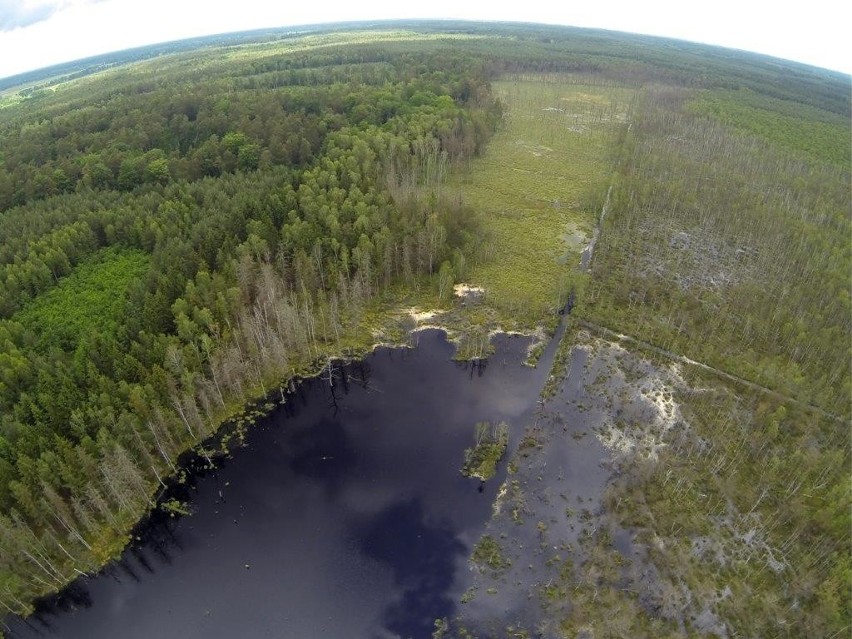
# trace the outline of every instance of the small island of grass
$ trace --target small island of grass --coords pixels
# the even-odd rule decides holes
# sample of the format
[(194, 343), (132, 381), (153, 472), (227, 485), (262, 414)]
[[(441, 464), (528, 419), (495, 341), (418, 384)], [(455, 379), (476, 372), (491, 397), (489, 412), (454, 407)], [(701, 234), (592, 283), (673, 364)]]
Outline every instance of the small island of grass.
[(508, 443), (508, 426), (504, 421), (494, 426), (488, 422), (478, 422), (475, 427), (475, 445), (465, 450), (465, 456), (462, 468), (462, 474), (467, 477), (474, 477), (484, 481), (494, 476), (497, 464), (505, 454)]

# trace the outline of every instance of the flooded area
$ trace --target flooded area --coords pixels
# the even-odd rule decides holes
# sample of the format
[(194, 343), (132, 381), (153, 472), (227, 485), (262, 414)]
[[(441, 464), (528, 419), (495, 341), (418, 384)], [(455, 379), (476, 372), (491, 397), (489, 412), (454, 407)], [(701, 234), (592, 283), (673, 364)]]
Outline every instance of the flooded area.
[[(607, 507), (608, 492), (614, 479), (637, 460), (653, 458), (659, 450), (663, 433), (684, 426), (666, 383), (676, 379), (676, 371), (665, 371), (615, 345), (580, 331), (574, 334), (565, 362), (554, 367), (553, 391), (535, 412), (522, 435), (483, 538), (488, 540), (488, 553), (473, 556), (472, 582), (463, 597), (466, 602), (457, 618), (448, 620), (447, 637), (464, 636), (463, 629), (475, 636), (589, 636), (581, 620), (591, 618), (590, 608), (600, 607), (595, 586), (605, 572), (626, 590), (652, 592), (656, 587), (656, 577), (647, 560), (645, 547), (636, 541), (633, 531), (618, 526)], [(624, 612), (613, 609), (613, 619)], [(566, 627), (578, 618), (581, 623)]]
[[(412, 334), (417, 345), (409, 349), (380, 348), (361, 362), (334, 365), (332, 372), (302, 383), (285, 403), (248, 430), (246, 443), (214, 468), (193, 472), (176, 493), (193, 515), (174, 518), (158, 513), (122, 557), (99, 575), (78, 580), (60, 596), (43, 603), (34, 617), (10, 623), (10, 637), (124, 638), (173, 637), (347, 637), (372, 639), (433, 637), (482, 636), (559, 636), (566, 627), (581, 633), (588, 610), (600, 605), (596, 584), (603, 574), (609, 582), (642, 594), (637, 605), (655, 607), (660, 585), (644, 544), (612, 518), (609, 489), (634, 462), (655, 458), (671, 429), (688, 428), (672, 400), (672, 385), (680, 384), (677, 368), (663, 369), (585, 331), (573, 331), (557, 355), (561, 330), (545, 349), (537, 369), (522, 365), (530, 339), (499, 334), (490, 360), (462, 363), (451, 360), (454, 348), (440, 331), (430, 329)], [(477, 422), (509, 424), (508, 454), (487, 483), (461, 475), (465, 449), (473, 445)]]
[(288, 401), (247, 431), (246, 446), (236, 449), (214, 469), (191, 474), (182, 488), (191, 517), (156, 517), (122, 557), (95, 576), (81, 578), (59, 596), (41, 604), (32, 618), (8, 622), (10, 637), (120, 638), (237, 637), (429, 637), (436, 619), (456, 616), (471, 578), (468, 557), (488, 521), (497, 492), (506, 475), (506, 460), (499, 463), (497, 475), (484, 484), (460, 475), (464, 449), (471, 446), (477, 421), (506, 421), (510, 427), (509, 449), (513, 451), (534, 411), (554, 347), (551, 343), (537, 369), (523, 366), (529, 341), (523, 337), (496, 336), (494, 356), (477, 365), (452, 361), (453, 347), (438, 330), (416, 333), (415, 349), (379, 349), (361, 362), (338, 366), (332, 379), (322, 377), (302, 383)]

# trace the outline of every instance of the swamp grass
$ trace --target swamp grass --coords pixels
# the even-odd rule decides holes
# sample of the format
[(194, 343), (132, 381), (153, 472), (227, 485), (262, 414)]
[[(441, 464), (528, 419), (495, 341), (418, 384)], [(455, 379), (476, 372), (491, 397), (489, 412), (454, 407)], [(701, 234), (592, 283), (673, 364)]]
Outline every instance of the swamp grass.
[(594, 229), (601, 199), (611, 177), (611, 159), (617, 131), (625, 123), (633, 89), (574, 84), (557, 76), (527, 76), (510, 77), (494, 83), (494, 90), (507, 109), (503, 128), (492, 138), (484, 155), (471, 161), (470, 169), (454, 178), (466, 201), (480, 217), (484, 238), (479, 257), (471, 267), (467, 279), (485, 289), (485, 303), (496, 310), (504, 328), (530, 329), (563, 304), (577, 274), (582, 244)]

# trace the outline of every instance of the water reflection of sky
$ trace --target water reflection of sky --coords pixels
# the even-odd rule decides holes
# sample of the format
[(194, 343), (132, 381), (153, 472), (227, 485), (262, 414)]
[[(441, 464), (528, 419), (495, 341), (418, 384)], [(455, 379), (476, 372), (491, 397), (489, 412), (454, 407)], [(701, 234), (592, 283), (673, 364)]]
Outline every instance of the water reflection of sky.
[(384, 350), (347, 369), (348, 380), (337, 378), (332, 394), (327, 379), (305, 383), (288, 405), (250, 430), (247, 447), (239, 450), (219, 469), (189, 482), (193, 516), (158, 525), (101, 576), (85, 580), (28, 622), (14, 621), (12, 637), (122, 638), (257, 637), (418, 637), (431, 635), (434, 619), (452, 614), (466, 578), (465, 559), (487, 520), (498, 481), (489, 482), (484, 491), (459, 473), (463, 451), (471, 442), (476, 421), (507, 419), (518, 434), (535, 403), (545, 371), (521, 367), (526, 340), (500, 337), (496, 354), (482, 371), (451, 361), (452, 349), (438, 332), (419, 333), (419, 347), (414, 351)]

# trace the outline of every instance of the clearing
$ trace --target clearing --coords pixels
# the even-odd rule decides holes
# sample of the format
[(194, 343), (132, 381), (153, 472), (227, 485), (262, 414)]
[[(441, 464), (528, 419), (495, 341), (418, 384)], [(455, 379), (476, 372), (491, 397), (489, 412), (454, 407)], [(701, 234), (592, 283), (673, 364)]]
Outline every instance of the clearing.
[(480, 259), (471, 268), (466, 279), (485, 290), (485, 302), (497, 311), (503, 328), (529, 329), (550, 312), (563, 305), (582, 252), (591, 234), (612, 173), (610, 159), (620, 126), (625, 123), (633, 89), (586, 85), (576, 78), (564, 75), (527, 75), (508, 78), (495, 83), (494, 90), (506, 107), (505, 125), (489, 143), (486, 153), (472, 162), (470, 170), (456, 177), (466, 203), (480, 215), (485, 235)]
[(12, 318), (36, 334), (40, 348), (45, 350), (55, 346), (72, 351), (84, 334), (114, 335), (125, 306), (125, 293), (130, 283), (146, 274), (149, 265), (148, 257), (140, 251), (111, 248), (100, 251), (76, 267), (70, 275), (59, 280), (58, 284), (33, 300)]

